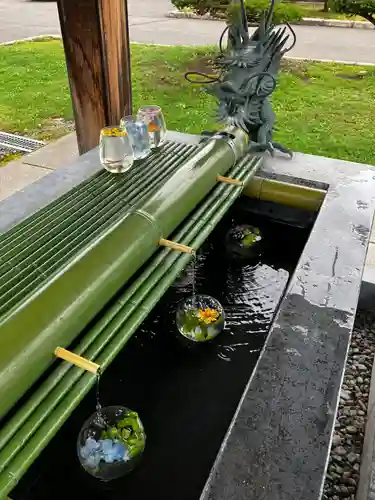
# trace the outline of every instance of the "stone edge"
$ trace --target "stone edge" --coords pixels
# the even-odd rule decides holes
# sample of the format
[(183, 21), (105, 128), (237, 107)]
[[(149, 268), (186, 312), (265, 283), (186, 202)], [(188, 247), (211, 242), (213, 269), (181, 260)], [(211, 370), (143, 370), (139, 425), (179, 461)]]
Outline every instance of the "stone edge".
[[(301, 21), (290, 24), (301, 25), (315, 26), (334, 27), (347, 28), (366, 29), (375, 29), (371, 22), (365, 21), (356, 21), (333, 19), (311, 18), (303, 18)], [(174, 11), (171, 11), (164, 16), (168, 18), (181, 19), (208, 20), (211, 21), (223, 21), (223, 18), (218, 16), (214, 16), (207, 14), (202, 16), (194, 13)]]

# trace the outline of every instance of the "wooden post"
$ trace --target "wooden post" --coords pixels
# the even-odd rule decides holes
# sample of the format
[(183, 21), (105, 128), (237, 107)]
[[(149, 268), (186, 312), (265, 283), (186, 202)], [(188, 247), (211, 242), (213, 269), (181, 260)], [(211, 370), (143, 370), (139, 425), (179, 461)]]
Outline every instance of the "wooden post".
[(58, 8), (72, 98), (76, 127), (79, 151), (82, 154), (98, 145), (100, 129), (105, 125), (118, 124), (124, 113), (131, 114), (131, 86), (129, 34), (128, 27), (127, 0), (58, 0)]

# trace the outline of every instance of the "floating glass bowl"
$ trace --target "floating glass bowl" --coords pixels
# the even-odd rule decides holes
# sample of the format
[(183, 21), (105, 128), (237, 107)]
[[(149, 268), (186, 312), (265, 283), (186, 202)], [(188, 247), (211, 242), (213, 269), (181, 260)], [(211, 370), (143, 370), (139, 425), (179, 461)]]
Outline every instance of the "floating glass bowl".
[(86, 471), (93, 476), (104, 481), (109, 481), (120, 477), (130, 472), (138, 464), (145, 447), (146, 437), (142, 423), (137, 413), (121, 406), (110, 406), (97, 411), (84, 423), (77, 440), (77, 452), (81, 464)]
[(226, 236), (226, 250), (232, 255), (242, 258), (250, 259), (251, 258), (256, 258), (260, 256), (263, 250), (263, 237), (261, 231), (257, 228), (250, 225), (245, 224), (241, 225), (237, 225), (229, 230)]
[(186, 338), (195, 342), (206, 342), (211, 340), (221, 333), (225, 325), (225, 317), (224, 310), (220, 303), (214, 298), (207, 295), (195, 295), (187, 299), (180, 304), (177, 310), (176, 317), (176, 324), (179, 331)]

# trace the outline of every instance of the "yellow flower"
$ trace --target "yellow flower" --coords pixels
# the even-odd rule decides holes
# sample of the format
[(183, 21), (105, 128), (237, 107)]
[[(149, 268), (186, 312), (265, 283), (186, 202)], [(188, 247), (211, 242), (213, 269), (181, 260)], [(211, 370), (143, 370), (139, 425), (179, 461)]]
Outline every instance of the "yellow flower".
[(102, 135), (106, 136), (115, 137), (122, 137), (127, 135), (126, 131), (122, 129), (115, 127), (113, 128), (108, 128), (102, 129)]
[(213, 322), (217, 321), (217, 320), (219, 316), (219, 312), (215, 309), (207, 308), (205, 309), (200, 309), (198, 315), (200, 320), (204, 321), (207, 324), (213, 323)]

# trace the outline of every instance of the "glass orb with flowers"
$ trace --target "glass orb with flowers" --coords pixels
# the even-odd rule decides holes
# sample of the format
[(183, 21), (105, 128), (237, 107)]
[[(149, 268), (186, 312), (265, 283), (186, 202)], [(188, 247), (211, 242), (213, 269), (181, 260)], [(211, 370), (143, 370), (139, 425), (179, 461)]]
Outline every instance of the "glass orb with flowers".
[(145, 447), (146, 437), (142, 423), (137, 413), (124, 407), (118, 406), (109, 406), (96, 411), (84, 424), (77, 439), (77, 450), (80, 463), (89, 474), (103, 481), (109, 481), (120, 477), (130, 472), (139, 462)]
[(259, 228), (246, 224), (242, 224), (231, 228), (226, 235), (226, 247), (228, 252), (234, 256), (247, 259), (250, 258), (257, 258), (263, 253), (263, 236)]
[(177, 309), (176, 318), (176, 324), (179, 331), (186, 338), (195, 342), (205, 342), (213, 339), (223, 331), (225, 324), (225, 317), (224, 310), (220, 303), (213, 297), (206, 295), (194, 295), (181, 303)]

